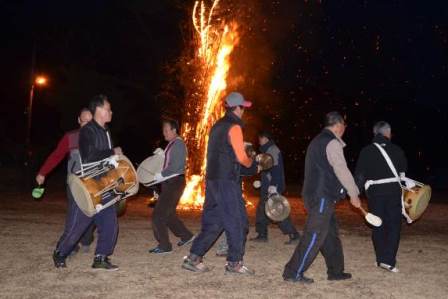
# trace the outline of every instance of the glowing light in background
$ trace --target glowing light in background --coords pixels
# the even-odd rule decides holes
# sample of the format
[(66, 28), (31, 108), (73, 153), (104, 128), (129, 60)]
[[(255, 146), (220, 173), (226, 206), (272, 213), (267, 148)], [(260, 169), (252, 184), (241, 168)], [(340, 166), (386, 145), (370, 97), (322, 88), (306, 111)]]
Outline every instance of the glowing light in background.
[(208, 140), (208, 133), (211, 127), (224, 113), (224, 107), (221, 100), (225, 95), (227, 84), (227, 79), (231, 63), (230, 57), (239, 40), (237, 23), (233, 21), (226, 23), (224, 19), (217, 16), (220, 0), (215, 0), (208, 8), (204, 1), (195, 1), (192, 15), (192, 21), (195, 32), (195, 57), (192, 63), (198, 64), (196, 74), (192, 80), (194, 84), (194, 90), (186, 103), (186, 112), (184, 124), (182, 129), (183, 137), (189, 147), (189, 155), (187, 175), (187, 184), (180, 201), (179, 209), (201, 209), (204, 201), (204, 183), (206, 159), (206, 148)]
[(47, 84), (48, 80), (45, 76), (37, 76), (35, 80), (35, 84), (41, 86), (43, 86)]

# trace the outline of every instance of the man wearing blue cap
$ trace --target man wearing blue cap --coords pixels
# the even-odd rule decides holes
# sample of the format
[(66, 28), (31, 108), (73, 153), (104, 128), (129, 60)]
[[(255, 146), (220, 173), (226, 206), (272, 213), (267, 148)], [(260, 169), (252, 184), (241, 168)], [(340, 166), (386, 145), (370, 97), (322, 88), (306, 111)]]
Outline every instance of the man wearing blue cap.
[(226, 114), (214, 124), (210, 131), (207, 152), (206, 179), (206, 196), (203, 211), (201, 232), (193, 242), (189, 255), (184, 260), (182, 267), (193, 272), (206, 272), (210, 270), (203, 262), (203, 258), (223, 230), (228, 240), (229, 247), (225, 269), (226, 273), (253, 275), (254, 271), (246, 267), (243, 262), (246, 237), (248, 230), (248, 219), (244, 204), (241, 199), (242, 191), (239, 183), (241, 166), (250, 167), (254, 161), (246, 154), (242, 130), (243, 124), (241, 119), (246, 108), (251, 107), (252, 103), (245, 100), (239, 92), (231, 92), (226, 99)]

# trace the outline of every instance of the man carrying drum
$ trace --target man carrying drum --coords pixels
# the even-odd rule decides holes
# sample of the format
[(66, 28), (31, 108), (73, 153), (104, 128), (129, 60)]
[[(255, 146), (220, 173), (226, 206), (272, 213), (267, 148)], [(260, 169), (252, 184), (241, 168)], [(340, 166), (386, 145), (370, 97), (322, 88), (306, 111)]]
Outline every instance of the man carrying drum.
[[(396, 170), (403, 178), (407, 167), (407, 161), (404, 153), (402, 149), (391, 142), (391, 127), (386, 121), (380, 121), (374, 125), (373, 129), (374, 137), (371, 144), (363, 148), (358, 159), (355, 175), (359, 188), (364, 189), (368, 199), (369, 210), (374, 214), (382, 218), (383, 224), (378, 227), (373, 227), (372, 234), (372, 238), (376, 256), (376, 260), (377, 266), (392, 272), (398, 272), (396, 265), (396, 256), (399, 246), (401, 225), (402, 209), (402, 192), (401, 183), (395, 177), (384, 156), (377, 146), (380, 146), (387, 154)], [(409, 181), (406, 181), (407, 184), (413, 184)]]
[[(81, 165), (81, 161), (79, 153), (79, 129), (66, 132), (55, 149), (48, 157), (45, 162), (41, 167), (36, 177), (36, 181), (39, 185), (43, 185), (48, 174), (69, 154), (67, 165), (67, 174), (75, 173), (76, 171), (80, 170)], [(68, 202), (66, 219), (63, 233), (60, 238), (57, 244), (56, 249), (60, 246), (59, 245), (66, 236), (69, 229), (73, 224), (75, 212), (77, 208), (73, 195), (69, 187), (67, 185), (66, 191)], [(82, 236), (80, 242), (82, 246), (82, 251), (87, 252), (93, 240), (93, 233), (94, 227), (92, 224)], [(81, 128), (92, 120), (92, 114), (87, 108), (83, 108), (79, 113), (78, 118), (78, 123)], [(74, 252), (79, 251), (79, 246), (75, 246)]]
[(155, 238), (159, 244), (155, 247), (149, 250), (150, 253), (157, 254), (166, 254), (172, 252), (172, 245), (169, 239), (168, 228), (172, 231), (175, 236), (181, 238), (177, 245), (182, 246), (191, 243), (194, 236), (185, 226), (176, 213), (176, 208), (184, 190), (186, 184), (184, 175), (187, 156), (187, 149), (185, 143), (179, 135), (179, 126), (177, 122), (173, 120), (165, 120), (163, 123), (163, 135), (168, 144), (165, 150), (165, 157), (161, 172), (155, 174), (155, 180), (162, 181), (161, 186), (161, 192), (158, 197), (158, 200), (153, 212), (153, 230)]
[[(115, 246), (118, 234), (118, 225), (115, 205), (103, 210), (91, 218), (87, 216), (76, 206), (74, 215), (73, 224), (67, 232), (67, 234), (53, 254), (53, 259), (56, 267), (66, 267), (65, 259), (70, 254), (85, 231), (93, 223), (96, 225), (98, 233), (98, 239), (92, 268), (96, 269), (113, 271), (118, 270), (118, 266), (114, 265), (110, 262), (108, 257), (112, 254)], [(115, 155), (123, 154), (120, 147), (112, 148), (112, 142), (109, 130), (107, 124), (112, 120), (112, 112), (110, 103), (105, 95), (98, 95), (93, 98), (89, 105), (89, 109), (93, 115), (93, 119), (81, 129), (79, 137), (79, 148), (82, 164), (94, 163)], [(102, 198), (102, 205), (113, 199), (111, 193), (106, 193)]]

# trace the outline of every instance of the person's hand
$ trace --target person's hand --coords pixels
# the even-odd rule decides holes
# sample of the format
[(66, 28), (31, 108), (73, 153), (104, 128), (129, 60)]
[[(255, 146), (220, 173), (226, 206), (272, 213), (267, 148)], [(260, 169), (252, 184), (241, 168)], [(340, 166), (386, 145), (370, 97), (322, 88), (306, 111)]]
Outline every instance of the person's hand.
[(115, 155), (122, 155), (123, 153), (121, 147), (115, 147), (113, 150)]
[(277, 191), (277, 187), (272, 185), (268, 187), (268, 194), (274, 194), (278, 193)]
[(43, 185), (45, 181), (45, 176), (44, 176), (40, 174), (38, 174), (35, 179), (38, 184), (39, 185)]
[(350, 203), (356, 208), (360, 208), (361, 206), (361, 202), (358, 196), (354, 197), (351, 197), (350, 199)]

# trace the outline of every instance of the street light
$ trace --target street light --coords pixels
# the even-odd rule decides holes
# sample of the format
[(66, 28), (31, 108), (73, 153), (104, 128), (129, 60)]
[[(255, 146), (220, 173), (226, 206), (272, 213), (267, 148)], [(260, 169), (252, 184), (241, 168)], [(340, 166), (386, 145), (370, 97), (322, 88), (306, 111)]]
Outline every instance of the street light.
[(35, 84), (41, 86), (42, 86), (46, 85), (48, 80), (45, 76), (37, 76), (35, 80)]
[(32, 116), (32, 112), (35, 86), (46, 86), (48, 82), (48, 78), (47, 77), (43, 75), (39, 75), (33, 80), (31, 86), (30, 91), (29, 100), (26, 111), (27, 117), (27, 125), (26, 144), (27, 158), (28, 158), (25, 164), (27, 164), (30, 162), (31, 154), (31, 136)]

